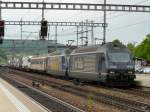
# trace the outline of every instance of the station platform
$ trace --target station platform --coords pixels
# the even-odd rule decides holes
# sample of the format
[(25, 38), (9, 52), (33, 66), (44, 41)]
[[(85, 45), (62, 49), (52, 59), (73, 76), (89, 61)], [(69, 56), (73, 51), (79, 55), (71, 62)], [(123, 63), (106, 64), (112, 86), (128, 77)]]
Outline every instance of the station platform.
[(51, 112), (46, 109), (46, 108), (39, 104), (37, 102), (30, 98), (26, 95), (20, 91), (18, 90), (14, 87), (2, 79), (0, 77), (0, 112)]
[(138, 81), (139, 82), (141, 86), (150, 87), (150, 74), (136, 74), (136, 81)]

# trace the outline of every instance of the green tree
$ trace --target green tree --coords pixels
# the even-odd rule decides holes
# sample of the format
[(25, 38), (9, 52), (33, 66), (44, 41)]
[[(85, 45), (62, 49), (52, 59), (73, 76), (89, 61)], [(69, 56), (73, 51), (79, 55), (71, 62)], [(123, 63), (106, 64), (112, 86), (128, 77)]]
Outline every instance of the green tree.
[(148, 35), (147, 35), (145, 39), (137, 46), (135, 47), (134, 54), (135, 56), (141, 58), (146, 59), (150, 61), (150, 34)]
[(113, 39), (113, 43), (115, 43), (122, 44), (122, 43), (119, 39), (115, 39), (114, 41)]
[(130, 43), (127, 44), (128, 49), (133, 53), (131, 54), (134, 54), (135, 46), (134, 44)]

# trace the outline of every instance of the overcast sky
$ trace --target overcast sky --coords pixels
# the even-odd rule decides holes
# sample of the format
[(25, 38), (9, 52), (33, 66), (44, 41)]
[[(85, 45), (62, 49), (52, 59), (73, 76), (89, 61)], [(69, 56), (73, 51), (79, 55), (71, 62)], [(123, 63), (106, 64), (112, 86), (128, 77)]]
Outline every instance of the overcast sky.
[[(107, 41), (112, 41), (112, 40), (117, 38), (121, 40), (121, 41), (125, 43), (132, 42), (138, 42), (138, 43), (142, 41), (146, 35), (150, 33), (150, 13), (140, 13), (112, 12), (107, 12), (107, 21), (108, 25), (107, 32)], [(99, 22), (103, 22), (103, 12), (93, 11), (67, 11), (49, 10), (45, 10), (45, 16), (46, 20), (56, 22), (60, 21), (65, 22), (66, 20), (66, 22), (70, 21), (75, 22), (85, 21), (87, 19), (90, 21)], [(39, 10), (15, 10), (17, 9), (11, 10), (4, 10), (3, 8), (2, 13), (2, 18), (7, 21), (11, 20), (15, 20), (16, 21), (21, 19), (31, 21), (40, 21), (41, 19), (41, 11)], [(58, 41), (65, 44), (68, 39), (76, 39), (76, 27), (58, 27)], [(20, 36), (20, 26), (6, 26), (6, 37), (4, 38), (10, 39), (14, 38), (19, 40)], [(135, 4), (146, 5), (150, 5), (150, 0), (107, 0), (107, 3), (120, 4)], [(103, 3), (103, 0), (45, 0), (45, 2), (57, 2), (82, 3)], [(23, 26), (23, 30), (26, 31), (38, 32), (40, 28), (39, 26)], [(98, 38), (102, 38), (102, 28), (98, 28), (94, 29), (95, 36), (94, 34), (94, 36)], [(28, 33), (23, 33), (24, 39), (25, 39), (29, 38), (34, 39), (38, 38), (38, 33), (31, 34), (30, 37)], [(36, 1), (40, 2), (43, 0), (2, 0), (5, 1), (28, 1), (34, 2), (32, 1), (38, 2)], [(50, 39), (54, 39), (54, 29), (52, 26), (50, 33), (51, 34)]]

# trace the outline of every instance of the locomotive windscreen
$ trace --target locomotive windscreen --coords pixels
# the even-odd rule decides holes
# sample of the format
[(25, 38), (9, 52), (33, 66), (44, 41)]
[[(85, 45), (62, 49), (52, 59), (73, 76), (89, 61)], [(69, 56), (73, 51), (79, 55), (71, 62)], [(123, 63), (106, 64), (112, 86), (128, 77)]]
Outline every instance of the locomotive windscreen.
[(109, 61), (114, 62), (125, 62), (123, 63), (128, 62), (132, 59), (130, 59), (130, 55), (127, 53), (108, 53), (108, 55)]

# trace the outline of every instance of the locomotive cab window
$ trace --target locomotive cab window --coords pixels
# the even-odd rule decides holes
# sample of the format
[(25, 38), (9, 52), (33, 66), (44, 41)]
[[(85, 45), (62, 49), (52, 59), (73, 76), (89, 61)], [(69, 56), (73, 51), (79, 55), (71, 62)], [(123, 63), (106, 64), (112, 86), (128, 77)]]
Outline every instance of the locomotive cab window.
[(130, 59), (130, 55), (127, 53), (108, 53), (108, 57), (109, 61), (114, 62), (128, 62), (132, 59)]

